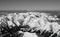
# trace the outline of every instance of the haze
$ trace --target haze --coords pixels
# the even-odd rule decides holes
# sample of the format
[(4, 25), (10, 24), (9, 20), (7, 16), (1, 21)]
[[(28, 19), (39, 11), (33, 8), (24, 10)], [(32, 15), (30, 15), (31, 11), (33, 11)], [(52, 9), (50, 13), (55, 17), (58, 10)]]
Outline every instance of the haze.
[(0, 10), (31, 10), (29, 9), (36, 10), (60, 10), (60, 1), (58, 0), (0, 0)]

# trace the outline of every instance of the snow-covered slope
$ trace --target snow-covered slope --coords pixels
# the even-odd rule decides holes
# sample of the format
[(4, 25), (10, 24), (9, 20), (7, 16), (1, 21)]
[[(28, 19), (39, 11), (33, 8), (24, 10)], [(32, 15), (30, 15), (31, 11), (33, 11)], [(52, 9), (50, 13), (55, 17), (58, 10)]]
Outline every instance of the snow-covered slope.
[[(58, 34), (56, 35), (60, 35), (59, 33), (60, 33), (59, 29), (60, 31), (60, 24), (56, 21), (60, 20), (59, 17), (58, 19), (56, 15), (54, 16), (49, 15), (49, 14), (37, 12), (27, 12), (25, 13), (17, 13), (19, 14), (15, 13), (13, 13), (6, 15), (8, 16), (3, 16), (3, 14), (0, 18), (0, 24), (1, 28), (4, 27), (4, 28), (0, 30), (2, 31), (7, 25), (9, 28), (13, 28), (17, 26), (20, 30), (20, 27), (23, 27), (22, 31), (23, 30), (25, 30), (24, 26), (28, 25), (29, 26), (29, 30), (27, 27), (28, 32), (31, 28), (31, 32), (35, 31), (36, 29), (36, 31), (40, 30), (41, 31), (40, 35), (41, 34), (45, 31), (45, 32), (49, 31), (47, 32), (53, 32), (53, 35), (52, 33), (51, 36), (48, 37), (50, 37), (53, 36), (55, 32), (56, 33)], [(5, 27), (5, 25), (6, 25), (6, 26)], [(30, 35), (30, 34), (29, 33), (29, 35)], [(32, 34), (31, 33), (31, 35), (32, 35)], [(24, 34), (24, 36), (25, 36), (25, 35)]]

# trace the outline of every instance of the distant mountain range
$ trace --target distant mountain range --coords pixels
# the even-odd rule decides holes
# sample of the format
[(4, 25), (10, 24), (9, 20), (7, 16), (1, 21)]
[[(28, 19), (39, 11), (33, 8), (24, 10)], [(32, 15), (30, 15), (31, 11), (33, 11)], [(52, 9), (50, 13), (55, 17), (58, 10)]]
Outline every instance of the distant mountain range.
[(52, 15), (58, 15), (59, 16), (60, 15), (60, 11), (58, 10), (53, 10), (55, 11), (51, 10), (29, 10), (31, 11), (25, 10), (1, 10), (0, 13), (0, 15), (5, 15), (9, 13), (18, 13), (25, 12), (23, 13), (28, 12), (39, 12), (50, 13)]

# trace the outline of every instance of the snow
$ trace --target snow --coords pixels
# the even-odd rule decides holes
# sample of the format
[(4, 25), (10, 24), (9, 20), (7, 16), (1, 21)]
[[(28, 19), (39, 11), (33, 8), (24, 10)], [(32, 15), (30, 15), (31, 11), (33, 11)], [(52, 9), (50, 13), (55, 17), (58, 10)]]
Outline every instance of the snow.
[(34, 33), (25, 32), (23, 36), (24, 37), (39, 37)]

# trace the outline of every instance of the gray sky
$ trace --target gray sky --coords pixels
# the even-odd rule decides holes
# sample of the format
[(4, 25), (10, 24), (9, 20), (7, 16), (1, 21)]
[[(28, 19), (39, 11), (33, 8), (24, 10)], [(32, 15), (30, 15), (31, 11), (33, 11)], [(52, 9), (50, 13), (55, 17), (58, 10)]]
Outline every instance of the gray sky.
[(0, 10), (30, 10), (28, 9), (37, 10), (35, 9), (40, 10), (60, 10), (60, 1), (58, 0), (0, 0)]

